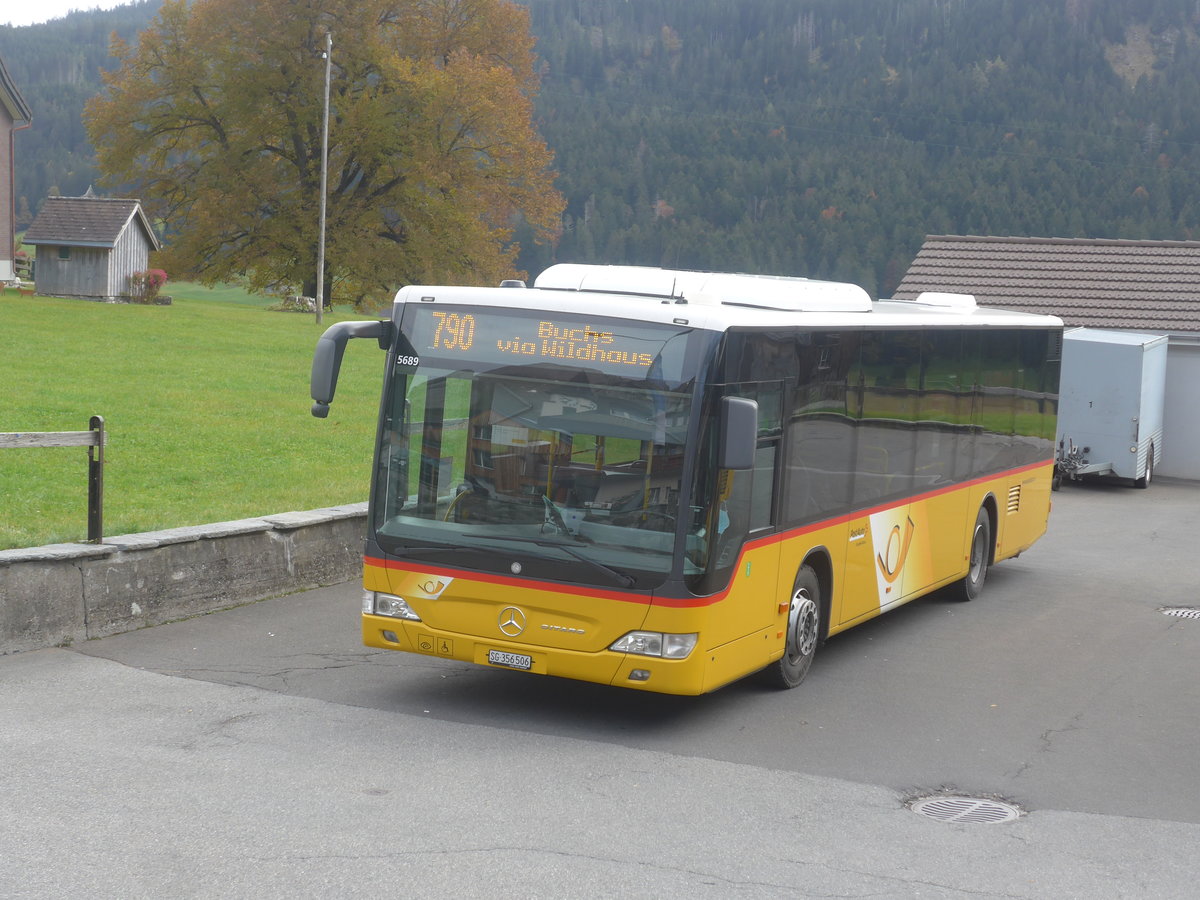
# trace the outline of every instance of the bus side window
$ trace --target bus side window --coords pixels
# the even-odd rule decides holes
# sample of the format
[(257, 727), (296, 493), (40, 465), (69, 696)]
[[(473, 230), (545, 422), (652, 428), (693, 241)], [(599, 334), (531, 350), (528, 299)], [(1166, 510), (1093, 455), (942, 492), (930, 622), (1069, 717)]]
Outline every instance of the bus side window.
[(785, 448), (785, 496), (780, 517), (784, 525), (792, 526), (846, 511), (849, 507), (853, 474), (854, 443), (859, 394), (851, 391), (851, 372), (858, 362), (858, 334), (820, 333), (800, 335), (796, 340), (797, 378), (790, 400)]
[(761, 443), (756, 449), (749, 517), (749, 528), (753, 531), (771, 527), (774, 523), (774, 511), (773, 494), (777, 440), (766, 443)]
[(734, 537), (739, 545), (746, 533), (771, 527), (773, 523), (772, 489), (776, 448), (771, 444), (757, 448), (753, 468), (734, 472), (727, 470), (722, 473), (722, 479), (727, 479), (727, 493), (722, 492), (718, 529), (727, 543)]

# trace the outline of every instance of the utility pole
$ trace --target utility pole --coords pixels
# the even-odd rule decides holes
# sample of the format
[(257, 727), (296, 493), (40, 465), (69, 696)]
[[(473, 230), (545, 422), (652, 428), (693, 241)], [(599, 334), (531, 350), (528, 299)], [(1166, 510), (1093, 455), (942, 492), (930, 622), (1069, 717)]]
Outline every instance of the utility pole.
[(318, 244), (316, 294), (315, 301), (316, 323), (321, 326), (323, 319), (326, 210), (329, 116), (329, 104), (331, 69), (332, 37), (331, 32), (327, 32), (324, 52), (325, 66), (320, 187), (319, 216), (319, 239)]

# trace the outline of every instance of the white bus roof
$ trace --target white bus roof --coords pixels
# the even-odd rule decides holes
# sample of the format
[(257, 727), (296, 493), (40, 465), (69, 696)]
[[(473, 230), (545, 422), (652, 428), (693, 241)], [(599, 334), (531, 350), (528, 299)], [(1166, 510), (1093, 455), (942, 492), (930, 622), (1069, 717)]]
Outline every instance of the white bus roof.
[(791, 277), (702, 272), (645, 267), (560, 264), (546, 269), (529, 289), (521, 285), (491, 288), (410, 285), (397, 292), (396, 302), (442, 302), (604, 315), (722, 331), (732, 327), (802, 327), (821, 328), (901, 327), (952, 325), (1027, 327), (1061, 326), (1061, 321), (1054, 317), (977, 306), (973, 295), (927, 291), (912, 301), (890, 300), (873, 301), (858, 285)]
[(715, 303), (807, 312), (827, 311), (870, 312), (870, 297), (857, 285), (791, 277), (701, 272), (626, 266), (604, 266), (560, 264), (546, 269), (534, 282), (537, 289), (568, 290), (678, 299), (699, 303)]

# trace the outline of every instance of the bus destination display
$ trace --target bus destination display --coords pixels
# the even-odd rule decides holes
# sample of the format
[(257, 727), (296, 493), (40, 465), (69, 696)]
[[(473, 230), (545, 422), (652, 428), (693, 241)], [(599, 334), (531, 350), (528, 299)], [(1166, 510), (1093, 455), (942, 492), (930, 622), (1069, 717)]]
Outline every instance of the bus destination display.
[(535, 317), (508, 315), (483, 310), (457, 311), (417, 308), (412, 321), (405, 329), (417, 354), (445, 357), (461, 356), (485, 363), (560, 361), (584, 363), (604, 371), (646, 375), (673, 334), (634, 323), (622, 322), (599, 326), (547, 316)]

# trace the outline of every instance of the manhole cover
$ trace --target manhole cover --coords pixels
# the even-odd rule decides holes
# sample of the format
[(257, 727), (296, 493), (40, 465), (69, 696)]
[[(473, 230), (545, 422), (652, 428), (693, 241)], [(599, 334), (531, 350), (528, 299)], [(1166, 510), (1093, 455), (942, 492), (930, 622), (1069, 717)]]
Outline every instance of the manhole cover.
[(1195, 619), (1200, 619), (1200, 608), (1190, 607), (1164, 607), (1159, 609), (1165, 615), (1182, 618)]
[(910, 803), (910, 809), (920, 815), (940, 821), (974, 824), (981, 823), (996, 823), (1012, 821), (1020, 817), (1021, 811), (1017, 807), (1002, 801), (984, 798), (941, 795), (919, 799)]

